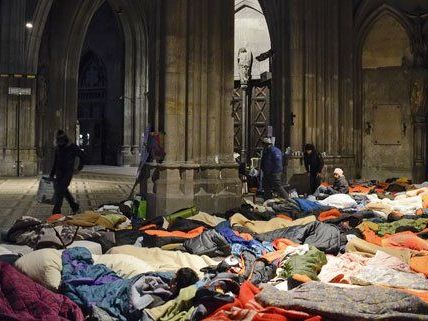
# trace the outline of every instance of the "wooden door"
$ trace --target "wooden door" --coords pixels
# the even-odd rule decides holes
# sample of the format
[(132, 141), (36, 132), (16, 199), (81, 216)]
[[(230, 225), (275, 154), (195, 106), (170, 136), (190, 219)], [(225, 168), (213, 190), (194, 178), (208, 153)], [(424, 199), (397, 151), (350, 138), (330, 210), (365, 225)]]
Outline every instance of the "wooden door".
[[(247, 138), (248, 144), (247, 148), (248, 152), (248, 160), (252, 157), (257, 157), (262, 149), (261, 140), (267, 133), (267, 128), (270, 124), (270, 89), (269, 84), (261, 84), (257, 81), (254, 81), (250, 86), (247, 97), (248, 97), (249, 109), (248, 107), (249, 114), (247, 127), (248, 129), (248, 136)], [(234, 120), (234, 151), (239, 154), (241, 150), (242, 134), (242, 90), (237, 82), (233, 92), (232, 105), (232, 112)]]

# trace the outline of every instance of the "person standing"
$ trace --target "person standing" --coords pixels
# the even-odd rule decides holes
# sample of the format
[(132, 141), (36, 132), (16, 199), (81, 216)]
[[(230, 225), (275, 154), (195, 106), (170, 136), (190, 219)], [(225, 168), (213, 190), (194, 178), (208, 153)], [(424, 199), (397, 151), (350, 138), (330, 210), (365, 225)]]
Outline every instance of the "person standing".
[(268, 199), (272, 198), (272, 193), (273, 191), (277, 193), (280, 198), (288, 199), (288, 194), (283, 187), (281, 178), (283, 170), (283, 162), (282, 153), (280, 149), (274, 146), (273, 146), (271, 138), (265, 137), (262, 141), (263, 145), (263, 149), (261, 161), (261, 169), (263, 174), (262, 183), (264, 191), (264, 198)]
[(318, 152), (313, 144), (306, 144), (304, 148), (304, 160), (305, 168), (308, 173), (310, 177), (310, 191), (312, 195), (320, 185), (321, 181), (321, 172), (324, 166), (324, 162), (322, 157), (320, 153)]
[(54, 206), (52, 214), (60, 214), (64, 197), (66, 198), (72, 210), (73, 214), (77, 213), (79, 210), (79, 204), (75, 201), (68, 188), (75, 172), (75, 165), (77, 160), (78, 162), (77, 170), (80, 171), (84, 165), (84, 159), (82, 150), (76, 145), (70, 142), (68, 137), (63, 130), (57, 130), (55, 137), (55, 156), (53, 166), (50, 174), (50, 178), (54, 183)]

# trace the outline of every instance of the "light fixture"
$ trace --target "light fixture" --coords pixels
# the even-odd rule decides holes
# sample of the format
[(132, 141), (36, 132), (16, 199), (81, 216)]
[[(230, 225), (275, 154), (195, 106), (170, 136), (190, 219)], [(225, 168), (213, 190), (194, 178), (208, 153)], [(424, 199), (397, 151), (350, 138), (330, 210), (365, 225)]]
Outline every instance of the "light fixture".
[(26, 28), (28, 29), (32, 29), (33, 28), (33, 24), (31, 22), (27, 22), (25, 25)]

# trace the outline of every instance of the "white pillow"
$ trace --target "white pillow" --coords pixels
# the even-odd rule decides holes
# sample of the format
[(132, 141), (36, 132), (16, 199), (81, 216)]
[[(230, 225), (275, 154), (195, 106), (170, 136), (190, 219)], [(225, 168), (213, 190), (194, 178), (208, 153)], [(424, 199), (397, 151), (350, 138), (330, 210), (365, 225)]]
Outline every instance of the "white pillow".
[(62, 266), (61, 251), (54, 249), (41, 249), (24, 255), (15, 262), (15, 267), (35, 281), (50, 289), (56, 290), (60, 287)]
[(102, 255), (93, 255), (94, 264), (103, 264), (112, 270), (120, 276), (124, 278), (129, 278), (133, 277), (142, 273), (152, 272), (156, 270), (154, 267), (142, 260), (133, 256), (124, 254), (106, 254)]
[(14, 254), (13, 253), (13, 252), (8, 249), (4, 247), (0, 246), (0, 255)]
[[(42, 249), (24, 255), (15, 262), (15, 267), (35, 281), (52, 290), (58, 290), (61, 282), (62, 262), (62, 250), (50, 249)], [(96, 255), (92, 255), (95, 264), (104, 264), (120, 276), (124, 278), (130, 278), (142, 273), (145, 273), (155, 271), (156, 269), (142, 260), (130, 255), (122, 254), (114, 254)]]
[(350, 196), (346, 194), (334, 194), (321, 201), (318, 202), (323, 205), (330, 206), (340, 209), (356, 207), (357, 205), (356, 201)]

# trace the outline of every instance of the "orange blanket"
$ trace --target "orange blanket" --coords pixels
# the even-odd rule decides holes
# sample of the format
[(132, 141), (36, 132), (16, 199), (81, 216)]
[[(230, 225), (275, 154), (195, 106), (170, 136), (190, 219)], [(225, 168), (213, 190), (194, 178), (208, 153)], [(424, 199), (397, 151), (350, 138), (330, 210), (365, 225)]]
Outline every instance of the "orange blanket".
[(370, 192), (374, 190), (374, 187), (368, 187), (364, 185), (356, 185), (349, 188), (349, 193), (369, 194)]
[(416, 272), (426, 274), (424, 275), (428, 277), (428, 256), (415, 256), (410, 259), (410, 268)]
[(162, 237), (179, 237), (186, 238), (190, 239), (198, 236), (204, 232), (205, 228), (203, 227), (199, 227), (194, 229), (187, 232), (177, 231), (154, 230), (149, 230), (139, 229), (144, 231), (146, 234), (151, 235)]
[(305, 312), (281, 309), (276, 307), (264, 307), (262, 306), (254, 300), (254, 296), (260, 292), (260, 290), (250, 282), (246, 281), (241, 286), (239, 295), (233, 303), (226, 304), (218, 309), (212, 314), (203, 320), (206, 321), (232, 321), (236, 320), (255, 321), (297, 321), (301, 320), (310, 321), (321, 321), (323, 317), (317, 316), (312, 316)]
[(325, 221), (331, 219), (337, 218), (341, 216), (341, 212), (338, 210), (336, 209), (333, 209), (323, 212), (322, 211), (318, 217), (318, 220), (321, 221)]
[(397, 247), (406, 248), (418, 251), (428, 251), (428, 242), (425, 240), (419, 237), (415, 234), (409, 231), (405, 231), (391, 235), (385, 235), (382, 239), (381, 246), (388, 247)]

